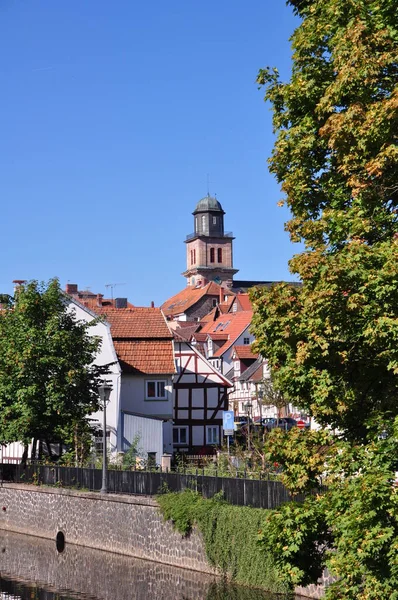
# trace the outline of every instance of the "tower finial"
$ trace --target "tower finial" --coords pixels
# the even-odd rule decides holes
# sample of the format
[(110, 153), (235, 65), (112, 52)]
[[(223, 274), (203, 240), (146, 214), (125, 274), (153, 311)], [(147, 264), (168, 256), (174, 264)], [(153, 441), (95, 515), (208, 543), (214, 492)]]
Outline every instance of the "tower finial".
[(209, 173), (207, 173), (207, 197), (210, 197), (209, 186), (210, 188), (210, 182)]

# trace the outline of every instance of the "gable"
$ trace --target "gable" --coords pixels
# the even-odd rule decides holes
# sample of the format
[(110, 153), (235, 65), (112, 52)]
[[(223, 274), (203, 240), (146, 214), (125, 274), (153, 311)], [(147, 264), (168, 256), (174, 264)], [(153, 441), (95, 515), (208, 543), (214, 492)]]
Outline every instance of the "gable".
[(174, 341), (174, 348), (177, 374), (174, 379), (174, 384), (184, 384), (188, 383), (195, 384), (200, 384), (204, 386), (209, 386), (232, 387), (233, 384), (221, 373), (201, 354), (193, 346), (187, 342), (180, 342)]

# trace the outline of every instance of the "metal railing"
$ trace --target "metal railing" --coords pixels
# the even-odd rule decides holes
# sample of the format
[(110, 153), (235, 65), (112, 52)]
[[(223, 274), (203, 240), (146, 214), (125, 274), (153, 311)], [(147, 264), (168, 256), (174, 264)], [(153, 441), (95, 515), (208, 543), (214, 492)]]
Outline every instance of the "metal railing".
[(189, 234), (186, 237), (186, 241), (188, 241), (197, 237), (201, 237), (202, 236), (206, 237), (225, 238), (232, 238), (234, 237), (233, 232), (225, 232), (221, 234), (214, 234), (207, 232), (196, 232)]
[[(283, 503), (293, 500), (287, 489), (280, 481), (265, 479), (249, 479), (244, 476), (237, 478), (204, 475), (204, 470), (199, 470), (194, 474), (186, 474), (178, 472), (108, 470), (108, 493), (141, 495), (152, 496), (166, 491), (177, 492), (189, 489), (198, 492), (205, 498), (211, 498), (216, 494), (222, 492), (224, 499), (232, 504), (266, 509), (277, 508)], [(22, 483), (79, 489), (90, 491), (100, 491), (102, 482), (102, 473), (100, 469), (51, 466), (32, 464), (27, 466), (11, 464), (1, 464), (1, 470), (2, 474), (1, 478), (3, 482)], [(304, 501), (304, 496), (295, 496), (294, 501)]]

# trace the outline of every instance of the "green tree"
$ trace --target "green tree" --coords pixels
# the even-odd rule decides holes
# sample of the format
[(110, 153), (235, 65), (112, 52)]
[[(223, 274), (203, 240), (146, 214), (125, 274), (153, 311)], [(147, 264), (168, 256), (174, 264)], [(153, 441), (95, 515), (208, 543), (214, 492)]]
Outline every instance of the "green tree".
[(74, 313), (68, 310), (68, 304), (57, 279), (53, 279), (46, 285), (32, 281), (17, 287), (14, 299), (10, 297), (0, 312), (0, 440), (4, 443), (20, 441), (26, 445), (34, 440), (33, 453), (37, 439), (49, 442), (72, 440), (77, 444), (80, 437), (88, 431), (89, 423), (86, 418), (90, 413), (99, 410), (98, 387), (102, 376), (108, 372), (108, 367), (94, 365), (93, 361), (100, 347), (100, 339), (89, 334), (91, 323), (76, 320)]
[(270, 363), (274, 382), (291, 402), (303, 406), (322, 424), (337, 428), (355, 439), (365, 439), (379, 416), (398, 414), (397, 392), (398, 356), (398, 146), (398, 47), (397, 12), (395, 0), (315, 0), (290, 2), (303, 21), (293, 35), (293, 70), (290, 82), (282, 84), (276, 70), (260, 70), (258, 82), (266, 85), (266, 99), (272, 102), (277, 139), (269, 167), (282, 185), (292, 217), (286, 226), (294, 241), (304, 241), (307, 249), (290, 260), (290, 268), (302, 281), (302, 288), (280, 284), (269, 291), (257, 290), (252, 297), (256, 311), (254, 327), (258, 340), (258, 348)]
[[(274, 540), (281, 567), (292, 583), (303, 583), (316, 578), (305, 555), (314, 557), (318, 573), (325, 561), (339, 580), (327, 590), (328, 599), (377, 600), (398, 598), (398, 513), (394, 471), (398, 469), (398, 166), (398, 14), (395, 0), (289, 0), (301, 22), (292, 37), (293, 65), (290, 82), (281, 82), (276, 69), (261, 69), (257, 82), (266, 86), (265, 99), (272, 103), (277, 138), (269, 167), (280, 183), (292, 217), (285, 226), (293, 241), (303, 242), (306, 248), (289, 262), (291, 271), (301, 279), (302, 286), (282, 284), (267, 290), (255, 290), (252, 295), (255, 312), (253, 327), (259, 352), (268, 359), (274, 383), (289, 401), (303, 408), (328, 430), (327, 439), (308, 438), (309, 432), (289, 432), (282, 443), (271, 434), (266, 451), (284, 467), (284, 480), (293, 492), (310, 490), (322, 475), (328, 486), (328, 492), (293, 508), (286, 507), (268, 516), (262, 542), (266, 546)], [(334, 551), (324, 551), (327, 534)]]

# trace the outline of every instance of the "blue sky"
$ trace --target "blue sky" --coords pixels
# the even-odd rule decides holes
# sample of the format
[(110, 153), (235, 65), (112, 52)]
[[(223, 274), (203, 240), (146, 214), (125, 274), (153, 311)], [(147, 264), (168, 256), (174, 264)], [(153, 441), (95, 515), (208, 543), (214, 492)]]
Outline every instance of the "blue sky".
[(134, 0), (0, 0), (0, 173), (2, 260), (0, 292), (12, 292), (12, 279), (47, 279), (58, 275), (63, 287), (67, 281), (103, 294), (107, 283), (125, 283), (115, 289), (115, 296), (127, 296), (135, 305), (159, 304), (186, 286), (181, 273), (185, 268), (185, 236), (193, 230), (192, 212), (198, 200), (207, 193), (207, 173), (211, 191), (224, 206), (226, 231), (234, 231), (234, 262), (240, 279), (291, 279), (286, 261), (300, 249), (290, 243), (283, 226), (289, 213), (275, 204), (282, 196), (265, 163), (273, 144), (271, 113), (254, 81), (259, 67), (276, 65), (285, 79), (289, 78), (291, 50), (288, 39), (298, 23), (283, 0), (200, 0), (154, 0), (145, 3)]

